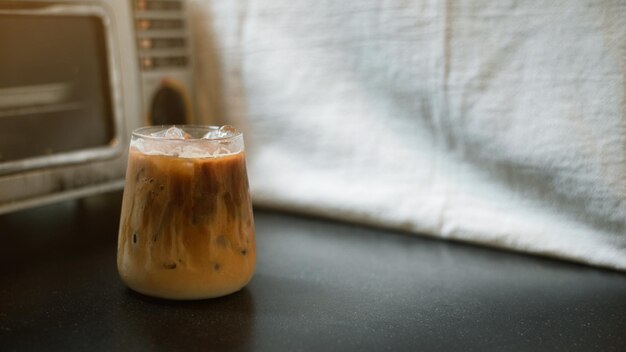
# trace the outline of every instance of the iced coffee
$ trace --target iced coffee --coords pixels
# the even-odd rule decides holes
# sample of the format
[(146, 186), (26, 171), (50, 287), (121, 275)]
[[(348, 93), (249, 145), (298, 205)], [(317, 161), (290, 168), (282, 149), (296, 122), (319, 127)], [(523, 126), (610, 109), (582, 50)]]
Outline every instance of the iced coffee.
[(130, 288), (144, 294), (168, 299), (198, 299), (222, 296), (239, 290), (249, 282), (255, 270), (256, 254), (253, 218), (248, 186), (242, 134), (231, 126), (216, 127), (202, 126), (181, 126), (177, 127), (145, 127), (133, 132), (129, 153), (119, 232), (117, 264), (121, 278)]

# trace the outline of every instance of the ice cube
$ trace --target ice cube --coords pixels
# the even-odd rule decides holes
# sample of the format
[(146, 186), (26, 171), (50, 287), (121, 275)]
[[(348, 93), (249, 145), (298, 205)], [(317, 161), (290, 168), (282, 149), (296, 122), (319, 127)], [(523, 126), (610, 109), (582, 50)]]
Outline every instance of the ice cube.
[(185, 139), (186, 135), (186, 133), (181, 129), (175, 126), (173, 126), (166, 130), (157, 132), (151, 134), (152, 137), (171, 139)]
[(228, 138), (234, 136), (238, 132), (236, 128), (230, 125), (223, 125), (225, 126), (221, 126), (218, 130), (214, 130), (210, 131), (203, 136), (202, 139), (215, 139)]
[(213, 130), (208, 132), (201, 138), (204, 139), (216, 139), (220, 138), (219, 130)]
[(181, 150), (178, 156), (182, 158), (199, 158), (206, 157), (207, 153), (208, 152), (204, 149), (198, 146), (192, 145), (184, 145)]
[(227, 155), (232, 153), (229, 149), (221, 146), (212, 154), (214, 156)]
[(218, 131), (219, 132), (221, 137), (223, 138), (235, 136), (237, 132), (238, 132), (236, 128), (230, 125), (223, 125), (225, 126), (221, 126)]
[(141, 152), (145, 152), (146, 150), (145, 143), (144, 139), (140, 138), (137, 138), (131, 142), (131, 146), (137, 150)]

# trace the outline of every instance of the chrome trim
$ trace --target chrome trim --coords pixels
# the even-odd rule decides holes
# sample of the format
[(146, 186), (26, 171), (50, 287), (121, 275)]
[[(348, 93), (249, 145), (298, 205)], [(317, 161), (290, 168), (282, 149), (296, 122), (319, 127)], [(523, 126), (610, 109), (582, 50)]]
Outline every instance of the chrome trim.
[(39, 197), (25, 199), (7, 203), (0, 203), (0, 214), (6, 213), (48, 204), (61, 201), (86, 196), (94, 194), (120, 190), (124, 185), (125, 180), (122, 179), (118, 180), (114, 180), (104, 183), (100, 183), (85, 187), (61, 192), (46, 194)]

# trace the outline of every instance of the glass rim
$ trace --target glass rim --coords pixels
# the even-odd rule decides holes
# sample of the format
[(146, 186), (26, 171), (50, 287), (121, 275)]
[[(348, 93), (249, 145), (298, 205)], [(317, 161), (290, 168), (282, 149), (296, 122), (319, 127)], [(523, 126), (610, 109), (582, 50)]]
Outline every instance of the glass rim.
[(192, 129), (201, 130), (207, 132), (219, 130), (222, 126), (212, 125), (188, 124), (175, 124), (171, 125), (155, 125), (143, 126), (135, 129), (131, 132), (133, 137), (157, 141), (183, 141), (187, 142), (202, 141), (228, 141), (242, 136), (243, 134), (239, 129), (235, 128), (237, 130), (233, 135), (225, 137), (203, 138), (193, 138), (185, 139), (160, 137), (150, 135), (153, 133), (166, 130), (172, 127), (177, 127), (187, 132), (186, 129)]

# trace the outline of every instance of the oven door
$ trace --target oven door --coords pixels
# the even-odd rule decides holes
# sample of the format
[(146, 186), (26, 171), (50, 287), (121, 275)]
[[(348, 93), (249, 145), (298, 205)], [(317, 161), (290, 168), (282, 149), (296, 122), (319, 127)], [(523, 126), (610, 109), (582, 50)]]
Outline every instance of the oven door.
[(0, 1), (0, 130), (0, 209), (22, 207), (14, 203), (39, 203), (44, 198), (58, 198), (60, 193), (74, 193), (78, 190), (96, 187), (121, 179), (124, 171), (123, 160), (126, 154), (127, 130), (137, 126), (125, 116), (139, 114), (134, 105), (123, 106), (122, 93), (130, 100), (139, 99), (136, 81), (136, 60), (130, 24), (129, 5), (126, 1)]
[(121, 152), (120, 137), (122, 120), (120, 111), (114, 107), (119, 106), (119, 95), (113, 82), (117, 64), (114, 56), (108, 54), (115, 50), (110, 32), (111, 18), (102, 7), (96, 6), (58, 4), (32, 8), (17, 8), (0, 10), (0, 47), (5, 54), (0, 55), (0, 174), (14, 173), (36, 168), (50, 167), (113, 157)]

